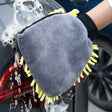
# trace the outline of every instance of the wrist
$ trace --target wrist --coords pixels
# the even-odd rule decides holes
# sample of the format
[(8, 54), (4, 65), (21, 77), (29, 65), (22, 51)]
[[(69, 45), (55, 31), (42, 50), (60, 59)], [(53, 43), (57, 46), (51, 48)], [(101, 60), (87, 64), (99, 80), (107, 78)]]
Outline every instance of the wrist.
[(79, 15), (78, 17), (85, 26), (87, 28), (88, 34), (88, 36), (93, 42), (94, 38), (95, 38), (99, 36), (99, 33), (97, 28), (95, 24), (91, 18), (86, 14), (81, 14), (83, 15)]
[(112, 9), (108, 3), (107, 0), (105, 0), (98, 5), (86, 13), (94, 22), (98, 29), (99, 30), (103, 29), (105, 27), (111, 23), (112, 23)]

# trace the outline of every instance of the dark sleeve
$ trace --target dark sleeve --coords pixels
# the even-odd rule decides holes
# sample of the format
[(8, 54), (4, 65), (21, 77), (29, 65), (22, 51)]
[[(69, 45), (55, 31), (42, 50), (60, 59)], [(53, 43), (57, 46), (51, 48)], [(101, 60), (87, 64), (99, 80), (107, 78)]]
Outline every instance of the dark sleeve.
[(95, 24), (91, 18), (86, 14), (81, 14), (83, 15), (79, 15), (78, 18), (80, 19), (87, 29), (88, 33), (88, 36), (93, 42), (94, 38), (95, 38), (99, 36), (99, 32)]

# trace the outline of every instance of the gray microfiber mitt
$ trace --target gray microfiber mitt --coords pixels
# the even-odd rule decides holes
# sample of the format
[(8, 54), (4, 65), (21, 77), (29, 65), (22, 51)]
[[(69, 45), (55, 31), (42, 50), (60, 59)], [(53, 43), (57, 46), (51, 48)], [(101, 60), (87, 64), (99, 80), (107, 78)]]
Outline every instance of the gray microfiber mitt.
[(69, 14), (55, 14), (46, 17), (36, 22), (29, 27), (23, 30), (17, 37), (17, 41), (19, 49), (25, 60), (34, 78), (40, 87), (46, 95), (50, 97), (54, 97), (63, 93), (69, 89), (76, 81), (80, 75), (90, 58), (92, 54), (92, 43), (88, 37), (87, 31), (85, 27), (81, 21), (77, 18)]

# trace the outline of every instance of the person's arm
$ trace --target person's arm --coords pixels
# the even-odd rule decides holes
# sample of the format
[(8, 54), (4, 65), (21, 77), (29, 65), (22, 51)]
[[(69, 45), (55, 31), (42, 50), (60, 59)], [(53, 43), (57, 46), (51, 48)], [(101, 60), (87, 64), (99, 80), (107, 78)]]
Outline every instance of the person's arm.
[(98, 29), (99, 30), (103, 29), (105, 27), (111, 23), (112, 23), (112, 9), (109, 4), (107, 0), (105, 0), (102, 2), (94, 8), (86, 13), (94, 22)]
[(91, 40), (95, 40), (93, 39), (99, 36), (99, 31), (111, 23), (112, 23), (112, 6), (111, 8), (107, 0), (105, 0), (98, 5), (89, 11), (85, 14), (79, 15), (78, 17), (83, 23), (87, 29), (88, 31), (88, 36)]

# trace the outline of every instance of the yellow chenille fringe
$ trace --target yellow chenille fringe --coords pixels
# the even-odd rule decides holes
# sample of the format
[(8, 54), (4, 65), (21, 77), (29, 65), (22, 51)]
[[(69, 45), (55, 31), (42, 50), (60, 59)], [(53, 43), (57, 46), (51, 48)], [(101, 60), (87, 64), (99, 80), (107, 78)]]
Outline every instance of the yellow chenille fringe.
[[(44, 99), (48, 101), (48, 103), (50, 103), (59, 99), (60, 98), (58, 97), (62, 95), (57, 96), (53, 97), (48, 97), (42, 90), (36, 82), (34, 78), (33, 81), (31, 83), (32, 88), (34, 85), (35, 87), (35, 91), (38, 95), (38, 96), (40, 99), (40, 101), (43, 101)], [(81, 82), (80, 77), (83, 79), (84, 77), (83, 72), (88, 76), (90, 71), (91, 72), (92, 72), (91, 67), (90, 69), (89, 64), (94, 65), (96, 65), (94, 64), (98, 61), (94, 58), (98, 58), (98, 55), (94, 52), (92, 52), (92, 55), (90, 59), (86, 65), (83, 71), (80, 76), (77, 80), (78, 84), (79, 83)], [(24, 60), (23, 55), (20, 60), (20, 65), (23, 65), (24, 70), (29, 78), (30, 77), (32, 76), (32, 75), (29, 69), (28, 68), (27, 64), (24, 64)], [(76, 9), (73, 9), (72, 11), (67, 14), (69, 14), (74, 16), (77, 17), (77, 14), (80, 12)], [(65, 13), (64, 9), (61, 8), (57, 10), (52, 11), (54, 12), (52, 12), (48, 14), (59, 13)], [(98, 50), (98, 46), (97, 45), (93, 45), (93, 50)], [(73, 86), (77, 85), (75, 83), (74, 82)]]
[[(78, 9), (74, 9), (67, 14), (69, 14), (74, 16), (77, 17), (77, 15), (79, 12), (79, 10)], [(60, 9), (54, 10), (54, 11), (49, 13), (49, 14), (60, 13), (65, 13), (65, 10), (61, 8)]]
[[(34, 78), (32, 82), (31, 83), (32, 88), (35, 84), (35, 91), (38, 95), (38, 99), (39, 97), (41, 102), (42, 101), (45, 99), (49, 102), (47, 103), (52, 103), (50, 102), (55, 101), (59, 99), (59, 96), (53, 97), (48, 97), (42, 90), (36, 82)], [(28, 68), (27, 64), (24, 64), (24, 60), (23, 55), (20, 60), (20, 65), (23, 65), (24, 70), (29, 78), (30, 77), (32, 76), (32, 75), (29, 69)]]
[[(97, 64), (97, 60), (94, 58), (98, 58), (98, 56), (94, 51), (94, 50), (98, 50), (99, 49), (97, 45), (93, 45), (93, 50), (92, 55), (90, 59), (83, 70), (83, 71), (80, 76), (80, 77), (78, 77), (77, 82), (80, 83), (81, 82), (80, 79), (81, 76), (82, 80), (84, 77), (83, 72), (87, 75), (88, 76), (91, 71), (92, 73), (92, 69), (88, 66), (90, 65), (88, 64), (95, 65), (96, 62)], [(73, 86), (77, 85), (75, 84), (74, 82)]]
[(79, 12), (79, 10), (78, 9), (74, 9), (67, 14), (69, 14), (74, 16), (77, 17), (77, 15)]
[[(50, 102), (58, 100), (60, 95), (55, 97), (48, 97), (42, 90), (36, 82), (34, 78), (33, 81), (31, 83), (32, 88), (34, 85), (35, 87), (35, 91), (38, 95), (38, 98), (40, 98), (40, 101), (43, 101), (44, 99), (48, 101), (48, 103), (52, 103)], [(79, 78), (78, 76), (77, 82), (80, 83), (81, 82), (80, 77), (83, 79), (84, 77), (83, 72), (88, 76), (91, 71), (92, 73), (92, 71), (88, 64), (95, 65), (95, 63), (98, 61), (94, 58), (98, 58), (98, 55), (94, 52), (92, 52), (92, 55), (90, 59), (83, 70), (83, 71), (80, 76)], [(30, 77), (32, 76), (32, 75), (29, 69), (28, 68), (27, 64), (24, 64), (24, 70), (29, 78)], [(23, 55), (20, 60), (20, 65), (23, 65), (24, 61)], [(98, 50), (98, 49), (97, 45), (93, 45), (93, 50)], [(77, 85), (75, 83), (74, 82), (73, 86)]]
[(65, 13), (65, 10), (61, 8), (57, 9), (49, 13), (49, 14), (60, 13)]

